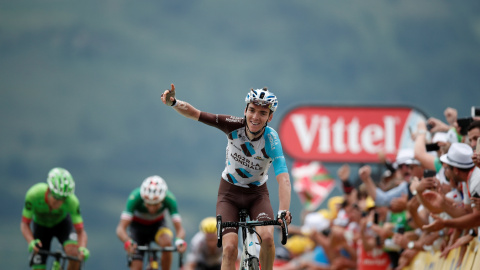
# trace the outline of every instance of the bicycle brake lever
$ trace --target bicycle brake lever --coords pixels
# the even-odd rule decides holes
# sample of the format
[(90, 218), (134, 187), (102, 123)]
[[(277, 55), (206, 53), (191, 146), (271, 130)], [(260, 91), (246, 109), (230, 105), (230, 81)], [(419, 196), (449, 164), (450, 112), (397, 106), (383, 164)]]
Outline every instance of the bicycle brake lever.
[(221, 215), (217, 215), (216, 219), (217, 221), (217, 247), (222, 247), (222, 219)]

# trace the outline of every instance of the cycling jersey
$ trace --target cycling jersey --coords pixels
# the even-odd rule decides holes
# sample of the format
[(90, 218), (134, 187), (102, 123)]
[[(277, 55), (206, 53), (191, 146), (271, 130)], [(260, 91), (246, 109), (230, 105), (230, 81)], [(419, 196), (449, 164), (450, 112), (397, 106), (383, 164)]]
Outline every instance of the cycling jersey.
[(227, 135), (228, 141), (226, 152), (226, 165), (221, 178), (240, 187), (262, 186), (268, 179), (268, 168), (273, 164), (275, 175), (286, 172), (288, 172), (281, 144), (277, 133), (274, 129), (267, 126), (262, 136), (252, 140), (247, 137), (245, 126), (245, 119), (243, 118), (226, 115), (213, 114), (206, 112), (201, 112), (199, 121), (222, 130)]
[(207, 267), (220, 266), (222, 261), (222, 248), (217, 248), (217, 247), (213, 250), (209, 250), (206, 240), (206, 235), (202, 232), (197, 232), (192, 239), (190, 243), (190, 251), (187, 256), (187, 263), (191, 263), (193, 262), (197, 264), (203, 265)]
[(68, 216), (66, 215), (70, 215), (73, 224), (76, 229), (83, 228), (83, 220), (80, 213), (79, 200), (74, 194), (70, 195), (62, 204), (59, 209), (51, 209), (47, 203), (47, 197), (49, 193), (48, 186), (46, 183), (38, 183), (31, 187), (26, 193), (25, 204), (22, 213), (22, 221), (29, 224), (33, 217), (34, 223), (50, 228), (58, 224)]
[(164, 211), (167, 209), (173, 221), (181, 221), (180, 215), (177, 209), (177, 204), (176, 199), (173, 193), (167, 190), (166, 196), (161, 206), (157, 212), (153, 214), (150, 214), (144, 204), (144, 202), (140, 194), (140, 188), (136, 188), (130, 194), (125, 208), (121, 215), (121, 219), (128, 220), (146, 225), (154, 224), (164, 219)]

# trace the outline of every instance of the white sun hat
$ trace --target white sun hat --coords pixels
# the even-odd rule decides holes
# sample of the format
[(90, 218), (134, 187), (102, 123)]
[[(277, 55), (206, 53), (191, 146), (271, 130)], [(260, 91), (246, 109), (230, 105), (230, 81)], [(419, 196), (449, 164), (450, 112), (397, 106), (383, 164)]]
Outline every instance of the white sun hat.
[(436, 132), (433, 137), (432, 142), (432, 143), (443, 142), (448, 142), (448, 136), (446, 132)]
[(463, 143), (452, 143), (447, 153), (440, 157), (440, 161), (454, 167), (466, 169), (470, 168), (474, 166), (472, 159), (473, 151), (471, 147), (467, 144)]
[(411, 165), (420, 165), (420, 162), (414, 158), (414, 150), (412, 149), (400, 149), (397, 154), (396, 159), (393, 165), (396, 170), (400, 165), (404, 164)]

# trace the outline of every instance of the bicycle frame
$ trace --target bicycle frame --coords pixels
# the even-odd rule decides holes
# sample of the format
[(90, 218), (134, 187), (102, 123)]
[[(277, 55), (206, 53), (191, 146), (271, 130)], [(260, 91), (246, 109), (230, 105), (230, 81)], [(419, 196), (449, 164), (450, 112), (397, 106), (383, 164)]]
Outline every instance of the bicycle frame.
[[(217, 215), (217, 246), (222, 247), (222, 227), (242, 227), (242, 247), (243, 247), (240, 264), (240, 270), (259, 270), (259, 259), (257, 255), (256, 242), (256, 235), (258, 235), (255, 229), (256, 226), (267, 226), (274, 225), (281, 226), (283, 223), (282, 230), (282, 244), (285, 245), (287, 241), (288, 233), (288, 229), (284, 213), (278, 218), (282, 220), (282, 224), (276, 220), (262, 221), (247, 221), (248, 214), (246, 210), (242, 209), (239, 214), (240, 218), (240, 222), (222, 222), (221, 215)], [(262, 240), (260, 236), (259, 237), (260, 244)]]
[[(139, 246), (138, 245), (137, 250), (141, 251), (145, 251), (148, 265), (147, 264), (147, 269), (160, 269), (159, 265), (158, 260), (161, 257), (156, 255), (159, 252), (174, 252), (178, 251), (176, 246), (162, 247), (152, 247), (148, 245), (144, 245), (146, 246)], [(183, 265), (183, 253), (179, 253), (179, 267), (180, 269)]]
[(37, 253), (32, 253), (30, 257), (30, 261), (29, 266), (31, 267), (33, 264), (36, 257), (36, 255), (45, 255), (50, 256), (54, 258), (51, 269), (56, 270), (65, 269), (65, 265), (67, 260), (76, 261), (80, 262), (80, 269), (84, 268), (83, 267), (83, 261), (76, 257), (71, 256), (67, 255), (62, 251), (55, 251), (53, 252), (48, 250), (44, 250), (40, 249)]

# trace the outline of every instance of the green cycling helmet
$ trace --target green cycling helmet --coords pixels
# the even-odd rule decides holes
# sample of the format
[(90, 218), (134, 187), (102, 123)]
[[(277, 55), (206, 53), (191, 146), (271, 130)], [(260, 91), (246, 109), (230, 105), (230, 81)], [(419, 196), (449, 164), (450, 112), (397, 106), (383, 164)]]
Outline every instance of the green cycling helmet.
[(65, 169), (57, 167), (50, 170), (48, 174), (47, 182), (49, 189), (54, 197), (62, 198), (66, 198), (74, 193), (75, 185), (74, 181), (70, 173)]

